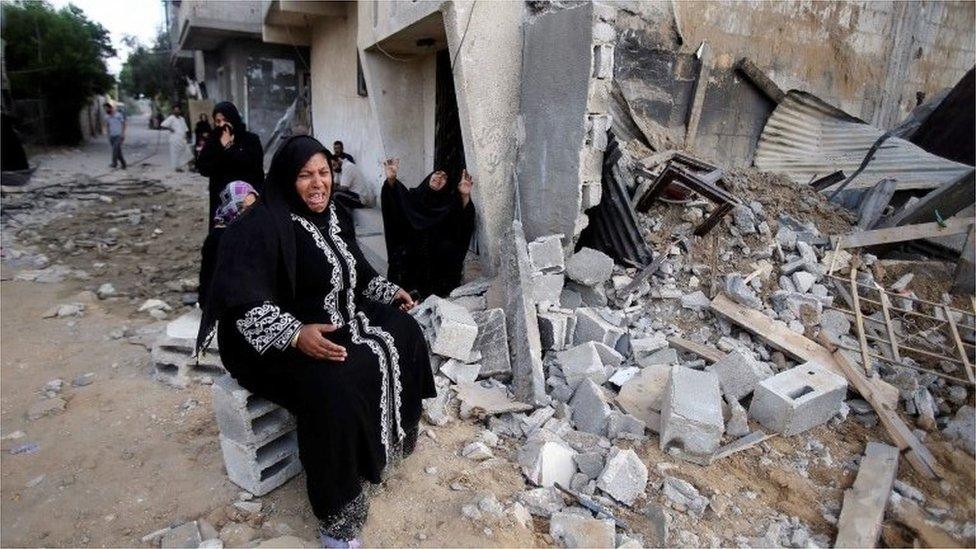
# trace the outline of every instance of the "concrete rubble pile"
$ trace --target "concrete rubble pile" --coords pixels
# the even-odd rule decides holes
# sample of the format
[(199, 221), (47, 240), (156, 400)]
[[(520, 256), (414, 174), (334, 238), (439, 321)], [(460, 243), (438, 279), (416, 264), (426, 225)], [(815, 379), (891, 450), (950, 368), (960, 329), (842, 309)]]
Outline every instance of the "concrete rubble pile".
[[(516, 498), (530, 514), (549, 519), (552, 539), (566, 546), (641, 544), (612, 518), (566, 502), (562, 489), (605, 508), (618, 518), (628, 513), (681, 513), (700, 518), (710, 503), (689, 481), (670, 476), (656, 482), (640, 449), (656, 433), (658, 446), (673, 458), (707, 464), (743, 447), (769, 448), (762, 440), (773, 433), (789, 438), (828, 423), (836, 425), (850, 417), (871, 428), (879, 424), (875, 409), (848, 390), (848, 380), (822, 363), (796, 361), (713, 312), (705, 280), (711, 273), (716, 291), (788, 328), (792, 333), (815, 340), (818, 334), (843, 346), (857, 348), (858, 342), (847, 317), (829, 308), (839, 296), (825, 275), (832, 260), (837, 272), (848, 273), (852, 256), (831, 253), (828, 241), (814, 223), (766, 212), (758, 201), (738, 206), (714, 231), (728, 231), (733, 244), (717, 251), (719, 262), (733, 264), (733, 255), (753, 259), (756, 273), (712, 273), (708, 265), (694, 262), (688, 242), (666, 247), (658, 272), (633, 284), (640, 271), (622, 268), (601, 251), (584, 247), (574, 252), (566, 248), (564, 235), (546, 235), (527, 243), (518, 221), (506, 237), (499, 277), (475, 281), (454, 291), (448, 299), (430, 297), (414, 311), (430, 343), (438, 396), (424, 403), (426, 421), (441, 426), (457, 418), (481, 420), (491, 436), (515, 444), (514, 459), (531, 487)], [(912, 358), (902, 357), (905, 368), (879, 362), (872, 365), (883, 379), (897, 388), (902, 407), (917, 420), (917, 436), (938, 428), (972, 454), (974, 414), (965, 388), (911, 368)], [(807, 544), (826, 545), (830, 540), (815, 537), (795, 519), (778, 525), (776, 544), (793, 536)], [(676, 336), (707, 347), (722, 358), (708, 361), (669, 342)], [(496, 456), (498, 451), (476, 440), (462, 454), (478, 460)], [(642, 541), (660, 543), (693, 543), (690, 532), (679, 532), (670, 539)], [(742, 236), (762, 240), (762, 247), (749, 249)], [(862, 282), (874, 284), (870, 269), (858, 272)], [(656, 502), (661, 496), (670, 510), (662, 511)], [(661, 222), (643, 219), (652, 228)]]

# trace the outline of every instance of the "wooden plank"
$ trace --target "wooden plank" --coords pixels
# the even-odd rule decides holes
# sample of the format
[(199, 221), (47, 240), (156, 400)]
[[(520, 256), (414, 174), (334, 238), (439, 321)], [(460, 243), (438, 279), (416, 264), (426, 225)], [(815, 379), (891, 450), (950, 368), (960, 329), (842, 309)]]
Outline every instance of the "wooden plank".
[(838, 533), (834, 547), (845, 548), (859, 548), (876, 546), (880, 533), (885, 510), (897, 472), (899, 453), (897, 448), (877, 442), (869, 442), (859, 466), (857, 476), (852, 487), (845, 491), (840, 515), (837, 523)]
[(923, 223), (919, 224), (885, 228), (831, 236), (830, 239), (836, 250), (836, 243), (842, 238), (845, 249), (855, 248), (885, 244), (890, 244), (920, 239), (951, 235), (966, 232), (976, 221), (972, 218), (953, 218), (946, 221), (944, 226), (937, 222)]
[(893, 357), (896, 361), (900, 361), (901, 358), (899, 350), (899, 346), (891, 319), (890, 312), (890, 301), (888, 296), (879, 285), (875, 283), (880, 295), (882, 311), (885, 325), (889, 340), (889, 345), (891, 349)]
[(709, 362), (714, 363), (723, 359), (727, 354), (709, 346), (679, 337), (674, 336), (668, 339), (669, 344), (677, 348), (697, 355)]
[(942, 529), (928, 521), (924, 518), (925, 514), (916, 504), (912, 503), (906, 498), (902, 498), (898, 503), (892, 505), (892, 513), (896, 521), (900, 522), (915, 534), (922, 547), (939, 548), (968, 547), (952, 538)]
[(976, 375), (974, 375), (973, 366), (968, 357), (968, 352), (962, 343), (954, 317), (948, 307), (944, 307), (943, 312), (947, 318), (950, 333), (955, 343), (963, 363), (965, 372), (971, 382), (976, 382)]
[(711, 68), (711, 55), (710, 48), (706, 42), (702, 42), (698, 54), (700, 62), (700, 71), (696, 82), (690, 110), (686, 128), (686, 133), (684, 143), (686, 148), (693, 147), (697, 134), (703, 108), (704, 100)]
[(768, 433), (758, 430), (750, 433), (718, 449), (711, 457), (709, 461), (713, 462), (738, 452), (745, 450), (754, 446), (777, 435), (777, 433)]
[(855, 321), (860, 350), (862, 361), (862, 367), (869, 376), (873, 370), (864, 330), (864, 324), (860, 306), (860, 298), (856, 279), (857, 267), (852, 264), (850, 271), (850, 280), (851, 294), (853, 302), (853, 311), (855, 315)]
[(867, 378), (854, 362), (849, 359), (842, 350), (833, 352), (835, 362), (858, 393), (871, 404), (890, 437), (899, 449), (906, 451), (905, 457), (913, 467), (923, 476), (927, 478), (944, 478), (944, 473), (935, 458), (923, 443), (915, 436), (913, 431), (900, 417), (895, 410), (896, 403), (886, 402), (875, 390), (871, 383), (878, 378)]
[[(734, 302), (724, 294), (719, 294), (711, 303), (711, 309), (722, 316), (761, 337), (773, 347), (799, 360), (817, 362), (839, 375), (845, 375), (844, 371), (837, 365), (833, 354), (826, 348), (814, 341), (789, 329), (784, 323), (774, 321), (759, 311), (745, 307)], [(871, 378), (869, 385), (882, 401), (888, 403), (893, 408), (898, 404), (899, 390), (879, 378)]]

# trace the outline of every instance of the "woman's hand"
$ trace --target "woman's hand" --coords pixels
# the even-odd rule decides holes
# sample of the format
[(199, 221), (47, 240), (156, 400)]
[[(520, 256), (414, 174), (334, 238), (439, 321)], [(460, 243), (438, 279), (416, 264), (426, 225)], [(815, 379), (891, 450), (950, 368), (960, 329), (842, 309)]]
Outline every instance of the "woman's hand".
[(458, 186), (458, 191), (462, 201), (462, 206), (467, 206), (470, 200), (470, 196), (473, 185), (473, 180), (469, 173), (468, 173), (466, 169), (462, 171), (461, 179)]
[(331, 324), (308, 324), (303, 326), (300, 330), (296, 347), (304, 353), (314, 358), (343, 362), (347, 356), (347, 352), (345, 348), (326, 339), (325, 335), (336, 330), (336, 326)]
[(229, 147), (234, 143), (233, 130), (231, 124), (223, 124), (220, 129), (220, 139), (221, 145), (225, 148)]
[(398, 174), (399, 164), (400, 163), (399, 158), (391, 158), (384, 161), (383, 163), (386, 180), (388, 184), (392, 185), (396, 182)]
[(416, 302), (412, 298), (406, 291), (401, 288), (395, 293), (393, 303), (402, 311), (407, 312), (416, 306)]

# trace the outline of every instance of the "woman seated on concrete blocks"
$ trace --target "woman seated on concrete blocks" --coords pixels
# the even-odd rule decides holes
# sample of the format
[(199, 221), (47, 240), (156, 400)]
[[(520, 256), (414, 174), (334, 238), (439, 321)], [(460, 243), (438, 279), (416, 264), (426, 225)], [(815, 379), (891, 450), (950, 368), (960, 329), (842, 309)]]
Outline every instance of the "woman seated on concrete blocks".
[(407, 292), (376, 273), (365, 260), (346, 216), (332, 200), (331, 153), (311, 136), (296, 136), (285, 142), (272, 159), (261, 200), (226, 229), (218, 252), (214, 277), (197, 344), (203, 350), (216, 333), (222, 363), (242, 386), (287, 408), (296, 416), (300, 457), (306, 473), (308, 498), (320, 525), (321, 542), (327, 547), (356, 547), (367, 514), (369, 486), (377, 485), (397, 460), (411, 453), (415, 446), (422, 399), (436, 396), (426, 344), (418, 323), (406, 312), (416, 305)]

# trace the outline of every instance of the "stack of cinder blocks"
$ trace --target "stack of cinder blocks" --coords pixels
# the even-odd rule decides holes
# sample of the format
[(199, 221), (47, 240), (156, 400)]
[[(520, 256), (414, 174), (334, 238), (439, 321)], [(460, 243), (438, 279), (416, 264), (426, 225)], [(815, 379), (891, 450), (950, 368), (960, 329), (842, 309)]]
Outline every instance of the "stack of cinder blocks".
[(212, 385), (213, 405), (220, 433), (219, 437), (227, 473), (231, 481), (254, 495), (263, 495), (280, 486), (301, 471), (294, 418), (287, 410), (242, 388), (230, 375), (223, 375)]
[(216, 377), (226, 373), (221, 361), (214, 341), (201, 357), (194, 357), (197, 333), (201, 319), (200, 310), (194, 310), (177, 318), (168, 324), (165, 331), (154, 343), (150, 355), (155, 371), (155, 378), (159, 381), (180, 388), (188, 386), (191, 381), (211, 381)]

